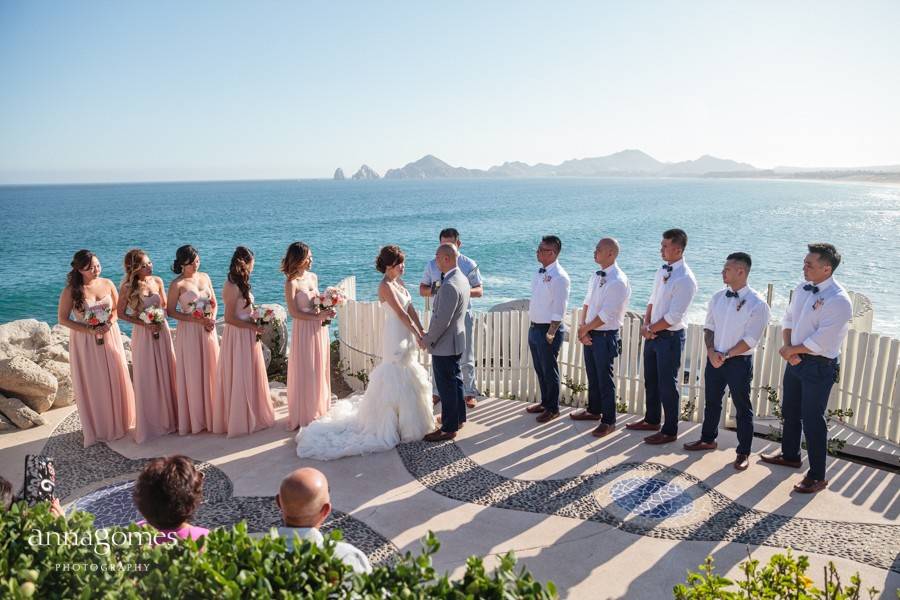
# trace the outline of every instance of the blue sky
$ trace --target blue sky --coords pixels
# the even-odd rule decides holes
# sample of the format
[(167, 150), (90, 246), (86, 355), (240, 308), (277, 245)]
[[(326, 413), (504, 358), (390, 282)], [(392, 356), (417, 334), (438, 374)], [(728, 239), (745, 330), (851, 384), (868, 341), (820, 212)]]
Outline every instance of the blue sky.
[(286, 2), (40, 2), (0, 0), (0, 183), (33, 182), (329, 177), (338, 165), (350, 174), (365, 162), (380, 172), (432, 153), (455, 165), (484, 168), (506, 160), (550, 163), (637, 147), (664, 161), (686, 160), (707, 153), (769, 167), (778, 165), (825, 166), (900, 164), (900, 2), (588, 2), (316, 3)]

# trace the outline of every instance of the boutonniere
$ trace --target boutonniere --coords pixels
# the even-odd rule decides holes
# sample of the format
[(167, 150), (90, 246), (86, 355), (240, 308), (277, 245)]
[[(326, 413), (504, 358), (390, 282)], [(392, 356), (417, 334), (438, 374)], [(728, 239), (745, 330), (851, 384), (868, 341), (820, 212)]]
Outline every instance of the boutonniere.
[(667, 283), (671, 276), (671, 272), (667, 272), (666, 275), (665, 273), (662, 280), (665, 285)]
[(812, 308), (814, 309), (812, 310), (816, 310), (823, 306), (825, 302), (823, 298), (818, 298), (814, 304)]
[(552, 280), (552, 276), (548, 274), (545, 274), (543, 278), (544, 283), (548, 283)]
[(738, 303), (735, 310), (739, 312), (746, 302), (746, 297), (745, 299), (741, 299), (739, 303)]
[(605, 277), (600, 277), (598, 280), (598, 288), (602, 288), (605, 285), (606, 281)]

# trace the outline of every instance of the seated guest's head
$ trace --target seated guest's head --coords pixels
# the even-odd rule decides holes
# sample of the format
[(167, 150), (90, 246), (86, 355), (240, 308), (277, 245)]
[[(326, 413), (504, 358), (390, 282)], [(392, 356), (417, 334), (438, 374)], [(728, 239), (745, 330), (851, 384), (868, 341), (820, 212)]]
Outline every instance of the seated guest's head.
[(13, 501), (13, 490), (11, 482), (0, 476), (0, 510), (7, 511), (10, 507)]
[(187, 524), (202, 501), (203, 472), (196, 470), (190, 458), (180, 455), (154, 459), (143, 469), (136, 482), (133, 494), (134, 503), (149, 524), (160, 530), (176, 529)]
[(319, 527), (326, 519), (331, 511), (328, 483), (324, 474), (314, 468), (302, 468), (294, 471), (282, 480), (276, 502), (281, 510), (285, 525), (292, 527)]

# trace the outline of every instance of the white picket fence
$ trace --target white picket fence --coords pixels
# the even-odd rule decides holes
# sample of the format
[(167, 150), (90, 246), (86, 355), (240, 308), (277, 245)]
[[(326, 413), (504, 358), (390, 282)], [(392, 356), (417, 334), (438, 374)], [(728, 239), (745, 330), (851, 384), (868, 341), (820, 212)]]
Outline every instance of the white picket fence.
[[(900, 443), (900, 340), (854, 329), (850, 332), (842, 350), (840, 382), (834, 386), (828, 408), (852, 409), (854, 414), (846, 424), (873, 437), (895, 444)], [(474, 332), (476, 367), (476, 386), (484, 395), (539, 401), (539, 391), (527, 341), (529, 319), (526, 311), (476, 313)], [(340, 357), (349, 374), (371, 371), (380, 359), (383, 319), (382, 309), (377, 302), (359, 302), (352, 300), (338, 310), (338, 335), (341, 342)], [(640, 319), (629, 315), (622, 328), (622, 355), (615, 360), (614, 369), (619, 402), (624, 402), (629, 413), (643, 414), (645, 397), (643, 382), (642, 339), (639, 334)], [(778, 353), (781, 342), (781, 325), (769, 324), (755, 355), (751, 397), (756, 415), (772, 415), (767, 388), (776, 390), (780, 398), (782, 376), (786, 365)], [(681, 372), (685, 374), (681, 388), (682, 406), (689, 421), (702, 422), (704, 404), (704, 369), (706, 357), (702, 325), (692, 323), (687, 329)], [(587, 402), (587, 379), (583, 361), (583, 346), (575, 340), (568, 340), (562, 344), (559, 359), (563, 384), (561, 399), (566, 404), (581, 406)], [(567, 314), (566, 323), (570, 331), (576, 330), (581, 308)], [(350, 299), (355, 299), (355, 278), (351, 277), (341, 282)], [(362, 389), (361, 379), (348, 375), (348, 383), (356, 389)], [(430, 366), (430, 356), (419, 351), (419, 360), (426, 368)], [(732, 408), (728, 397), (722, 420), (730, 419)], [(426, 329), (430, 314), (427, 310), (422, 316)]]

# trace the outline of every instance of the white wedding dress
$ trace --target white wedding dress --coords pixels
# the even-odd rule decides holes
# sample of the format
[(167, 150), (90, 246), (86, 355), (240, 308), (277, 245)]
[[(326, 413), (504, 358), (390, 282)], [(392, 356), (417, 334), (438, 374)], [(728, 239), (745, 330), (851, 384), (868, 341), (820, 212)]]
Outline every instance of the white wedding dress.
[[(403, 324), (387, 303), (380, 304), (384, 320), (382, 348), (382, 362), (372, 370), (366, 391), (335, 403), (327, 415), (300, 429), (296, 436), (298, 457), (325, 460), (389, 450), (401, 442), (420, 440), (435, 428), (431, 397), (431, 384), (426, 371), (416, 360), (416, 342), (412, 334)], [(402, 288), (400, 300), (406, 309), (412, 299), (406, 288)]]

